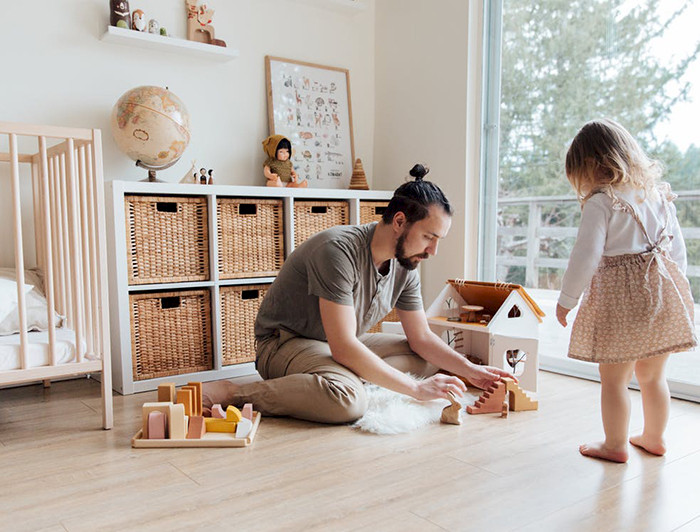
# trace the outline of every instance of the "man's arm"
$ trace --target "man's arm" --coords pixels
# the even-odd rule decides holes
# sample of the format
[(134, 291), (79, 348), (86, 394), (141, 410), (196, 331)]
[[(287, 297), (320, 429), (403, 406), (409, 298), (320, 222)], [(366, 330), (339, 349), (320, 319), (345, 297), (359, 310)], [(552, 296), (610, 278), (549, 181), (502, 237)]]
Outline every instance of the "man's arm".
[(422, 400), (441, 398), (448, 398), (448, 390), (460, 396), (465, 389), (464, 383), (455, 377), (439, 375), (421, 381), (417, 381), (386, 363), (356, 338), (356, 320), (353, 307), (332, 302), (323, 298), (319, 298), (320, 311), (323, 325), (332, 355), (335, 361), (351, 370), (363, 379), (388, 389)]
[(427, 361), (440, 368), (465, 378), (474, 385), (480, 388), (485, 389), (500, 377), (508, 377), (518, 381), (511, 373), (492, 366), (482, 366), (474, 364), (449, 346), (438, 336), (430, 330), (424, 310), (406, 311), (397, 308), (397, 312), (400, 319), (409, 344), (412, 350)]

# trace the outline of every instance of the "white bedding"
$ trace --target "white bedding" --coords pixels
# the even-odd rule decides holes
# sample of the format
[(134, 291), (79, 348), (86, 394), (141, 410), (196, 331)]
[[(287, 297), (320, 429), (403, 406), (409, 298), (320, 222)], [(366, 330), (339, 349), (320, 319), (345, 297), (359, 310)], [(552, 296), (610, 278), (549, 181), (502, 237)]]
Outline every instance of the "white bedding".
[[(29, 332), (27, 348), (28, 367), (46, 366), (50, 364), (49, 341), (47, 330), (42, 332)], [(0, 336), (0, 371), (20, 369), (20, 338), (18, 334)], [(65, 328), (57, 328), (56, 335), (57, 364), (64, 364), (75, 361), (76, 357), (75, 348), (75, 334), (73, 330)]]

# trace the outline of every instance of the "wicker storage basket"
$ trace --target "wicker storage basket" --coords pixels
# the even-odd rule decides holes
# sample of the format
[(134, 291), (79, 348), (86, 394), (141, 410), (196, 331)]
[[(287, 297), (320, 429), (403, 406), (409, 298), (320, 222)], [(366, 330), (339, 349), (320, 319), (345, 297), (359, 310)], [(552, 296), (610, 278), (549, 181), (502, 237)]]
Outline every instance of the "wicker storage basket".
[(256, 357), (254, 326), (258, 311), (269, 285), (242, 285), (240, 286), (226, 286), (220, 288), (222, 335), (222, 365), (229, 365), (255, 361)]
[(382, 323), (386, 321), (387, 322), (396, 322), (400, 321), (397, 313), (396, 309), (392, 309), (388, 315), (384, 317), (381, 321), (367, 331), (369, 333), (377, 333), (382, 332)]
[(383, 212), (388, 205), (390, 201), (360, 201), (360, 224), (364, 224), (372, 222), (377, 222), (381, 221)]
[(232, 198), (218, 198), (217, 203), (219, 262), (219, 278), (224, 279), (269, 276), (277, 275), (284, 260), (283, 205), (282, 199)]
[(347, 201), (336, 201), (294, 200), (294, 237), (295, 247), (297, 247), (312, 235), (318, 232), (337, 225), (345, 225), (349, 224), (349, 206)]
[(208, 226), (207, 221), (207, 199), (202, 197), (163, 197), (136, 195), (126, 195), (125, 199), (129, 284), (134, 285), (176, 282), (209, 280)]
[(133, 377), (135, 381), (167, 376), (212, 370), (211, 314), (210, 293), (208, 289), (177, 291), (162, 293), (138, 293), (130, 295), (132, 344), (132, 359)]

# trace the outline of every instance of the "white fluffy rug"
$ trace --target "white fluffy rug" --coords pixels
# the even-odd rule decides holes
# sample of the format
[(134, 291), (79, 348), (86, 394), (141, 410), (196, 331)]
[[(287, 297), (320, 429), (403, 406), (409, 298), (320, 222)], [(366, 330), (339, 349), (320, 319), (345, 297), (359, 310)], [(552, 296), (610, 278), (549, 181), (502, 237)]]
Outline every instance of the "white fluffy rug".
[[(368, 399), (368, 408), (364, 416), (351, 426), (362, 431), (378, 434), (397, 434), (411, 432), (430, 424), (439, 422), (443, 408), (451, 403), (445, 399), (439, 399), (422, 402), (405, 395), (394, 392), (372, 384), (366, 384), (365, 389)], [(460, 401), (463, 405), (472, 404), (477, 400), (478, 396), (466, 392)]]

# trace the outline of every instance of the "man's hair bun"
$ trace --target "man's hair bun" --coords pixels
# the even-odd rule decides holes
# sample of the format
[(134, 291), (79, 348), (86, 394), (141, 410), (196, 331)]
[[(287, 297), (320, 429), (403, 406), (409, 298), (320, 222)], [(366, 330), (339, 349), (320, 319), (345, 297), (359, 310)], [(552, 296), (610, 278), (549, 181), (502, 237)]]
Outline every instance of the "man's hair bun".
[(410, 175), (415, 178), (416, 181), (422, 181), (425, 176), (429, 173), (429, 168), (421, 164), (415, 164), (413, 168), (409, 172)]

